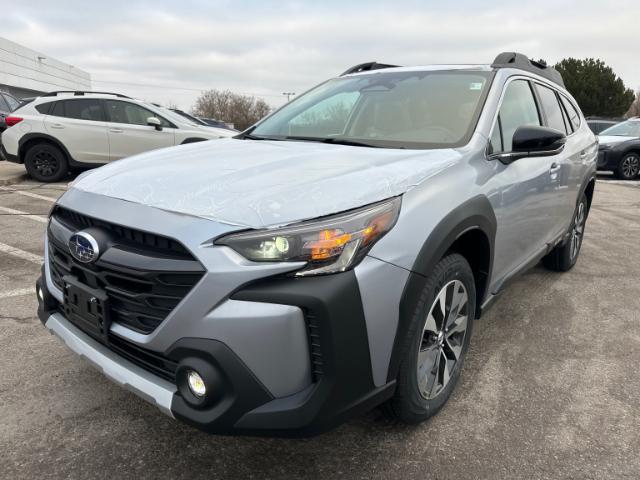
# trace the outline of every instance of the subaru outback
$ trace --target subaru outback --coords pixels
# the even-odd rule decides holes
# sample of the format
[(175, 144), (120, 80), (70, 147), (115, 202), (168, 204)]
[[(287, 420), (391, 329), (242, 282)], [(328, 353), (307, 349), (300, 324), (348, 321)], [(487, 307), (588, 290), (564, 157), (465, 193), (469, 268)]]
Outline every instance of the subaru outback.
[(378, 405), (403, 422), (418, 423), (440, 411), (460, 378), (474, 324), (515, 277), (541, 260), (552, 270), (567, 271), (576, 264), (595, 187), (597, 141), (557, 71), (514, 53), (502, 53), (491, 64), (403, 67), (374, 63), (358, 65), (302, 95), (234, 138), (174, 147), (132, 157), (79, 176), (53, 208), (47, 229), (43, 275), (37, 283), (39, 316), (45, 327), (106, 375), (173, 417), (210, 433), (288, 436), (315, 435)]

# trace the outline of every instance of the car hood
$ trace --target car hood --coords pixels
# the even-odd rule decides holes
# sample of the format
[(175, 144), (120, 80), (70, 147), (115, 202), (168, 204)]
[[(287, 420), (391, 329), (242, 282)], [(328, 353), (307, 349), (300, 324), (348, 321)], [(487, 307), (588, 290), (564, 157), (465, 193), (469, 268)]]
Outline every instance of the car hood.
[(600, 145), (613, 145), (627, 141), (639, 139), (637, 137), (629, 136), (598, 136), (598, 140)]
[(232, 137), (238, 135), (239, 132), (232, 131), (227, 129), (217, 127), (201, 125), (197, 125), (198, 130), (205, 132), (210, 135), (213, 135), (217, 137), (227, 138)]
[(70, 187), (76, 189), (233, 225), (255, 228), (278, 226), (340, 212), (402, 194), (419, 183), (454, 164), (462, 155), (459, 151), (451, 149), (425, 150), (384, 149), (324, 144), (305, 142), (222, 139), (211, 142), (201, 142), (149, 152), (110, 164), (79, 177)]

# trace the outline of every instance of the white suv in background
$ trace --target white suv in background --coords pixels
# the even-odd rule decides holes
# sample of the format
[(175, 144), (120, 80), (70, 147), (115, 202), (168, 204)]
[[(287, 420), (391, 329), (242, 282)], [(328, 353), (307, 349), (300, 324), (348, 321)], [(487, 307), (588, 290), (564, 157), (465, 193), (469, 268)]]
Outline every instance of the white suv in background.
[(19, 108), (6, 118), (7, 129), (1, 134), (2, 152), (7, 160), (24, 164), (28, 173), (36, 180), (46, 182), (60, 181), (70, 170), (91, 168), (132, 155), (155, 149), (188, 143), (233, 136), (238, 133), (224, 129), (198, 125), (185, 118), (166, 109), (118, 94), (98, 92), (60, 91), (46, 94)]

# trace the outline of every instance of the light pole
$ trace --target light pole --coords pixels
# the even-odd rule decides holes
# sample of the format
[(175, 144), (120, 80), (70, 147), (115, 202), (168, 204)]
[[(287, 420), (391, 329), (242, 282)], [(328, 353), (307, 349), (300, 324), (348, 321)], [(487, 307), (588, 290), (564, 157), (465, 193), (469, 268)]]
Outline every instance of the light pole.
[(290, 97), (294, 96), (297, 94), (294, 92), (282, 92), (282, 96), (283, 95), (287, 97), (287, 102), (291, 101), (290, 100)]

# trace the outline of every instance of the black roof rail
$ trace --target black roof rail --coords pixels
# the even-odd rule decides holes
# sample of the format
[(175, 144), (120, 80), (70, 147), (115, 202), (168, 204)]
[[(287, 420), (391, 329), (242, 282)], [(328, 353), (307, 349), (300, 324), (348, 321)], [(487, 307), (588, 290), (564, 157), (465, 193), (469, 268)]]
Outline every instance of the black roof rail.
[(340, 76), (367, 71), (390, 68), (398, 67), (398, 65), (395, 65), (378, 63), (374, 61), (375, 62), (368, 62), (356, 65), (343, 72)]
[(59, 91), (54, 91), (46, 93), (42, 97), (56, 96), (61, 93), (72, 93), (76, 96), (82, 96), (86, 94), (100, 94), (113, 95), (120, 98), (125, 98), (129, 99), (132, 98), (121, 94), (110, 92), (92, 91), (70, 90), (61, 90)]
[(561, 74), (555, 69), (547, 65), (543, 62), (539, 62), (531, 60), (525, 55), (517, 52), (502, 52), (494, 60), (491, 66), (493, 68), (515, 68), (539, 75), (563, 87), (565, 87)]

